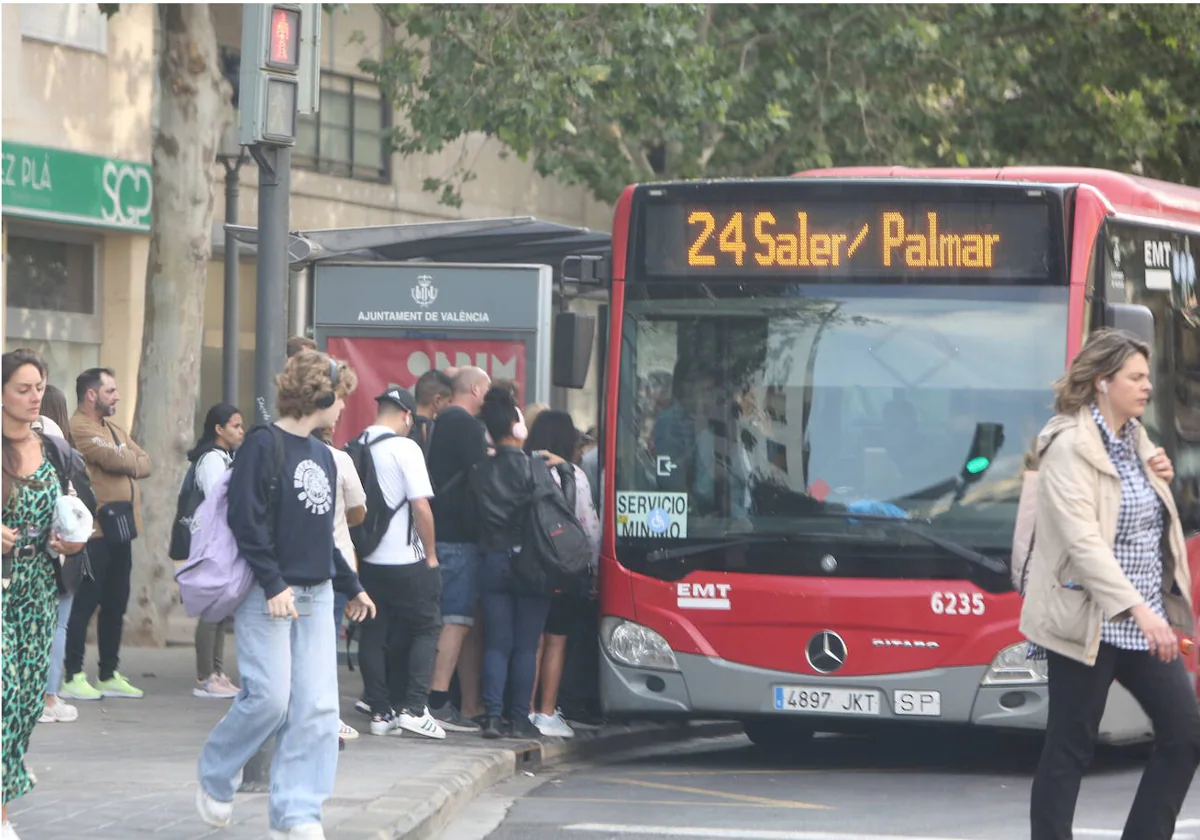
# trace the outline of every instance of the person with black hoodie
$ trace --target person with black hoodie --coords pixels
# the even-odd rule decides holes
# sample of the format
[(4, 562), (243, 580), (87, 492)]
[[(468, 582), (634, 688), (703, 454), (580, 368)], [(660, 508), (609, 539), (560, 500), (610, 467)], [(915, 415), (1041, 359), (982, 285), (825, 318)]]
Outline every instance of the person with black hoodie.
[[(496, 447), (495, 454), (479, 464), (471, 476), (471, 487), (478, 510), (479, 544), (484, 558), (479, 572), (484, 635), (483, 695), (485, 714), (482, 736), (491, 739), (503, 737), (536, 738), (541, 734), (530, 720), (530, 701), (534, 686), (539, 642), (549, 613), (551, 597), (523, 593), (513, 579), (510, 558), (521, 542), (522, 513), (533, 500), (533, 486), (529, 462), (530, 457), (545, 457), (549, 464), (563, 463), (560, 457), (547, 453), (528, 455), (521, 449), (528, 432), (510, 389), (494, 386), (486, 392), (480, 415)], [(503, 708), (507, 689), (509, 698), (508, 709)]]
[(228, 523), (240, 554), (253, 572), (254, 584), (234, 614), (243, 690), (210, 734), (199, 758), (196, 806), (202, 821), (217, 828), (231, 824), (233, 798), (242, 769), (270, 738), (275, 737), (268, 808), (271, 840), (325, 840), (321, 822), (323, 804), (333, 792), (339, 753), (339, 691), (333, 609), (334, 587), (348, 596), (347, 617), (356, 622), (375, 615), (375, 607), (334, 542), (336, 466), (328, 447), (311, 435), (314, 429), (334, 426), (358, 380), (345, 363), (307, 349), (290, 358), (277, 380), (277, 421), (248, 435), (235, 460), (228, 489)]

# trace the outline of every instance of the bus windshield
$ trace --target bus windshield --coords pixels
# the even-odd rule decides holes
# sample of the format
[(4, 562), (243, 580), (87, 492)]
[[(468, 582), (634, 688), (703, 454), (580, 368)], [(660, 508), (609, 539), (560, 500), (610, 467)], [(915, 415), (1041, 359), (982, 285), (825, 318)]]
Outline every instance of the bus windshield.
[(658, 282), (627, 285), (622, 348), (616, 470), (616, 534), (628, 548), (724, 538), (743, 533), (786, 535), (824, 534), (854, 516), (919, 520), (926, 533), (978, 551), (1009, 551), (1026, 450), (1051, 413), (1051, 384), (1065, 368), (1066, 287), (955, 285), (806, 285)]

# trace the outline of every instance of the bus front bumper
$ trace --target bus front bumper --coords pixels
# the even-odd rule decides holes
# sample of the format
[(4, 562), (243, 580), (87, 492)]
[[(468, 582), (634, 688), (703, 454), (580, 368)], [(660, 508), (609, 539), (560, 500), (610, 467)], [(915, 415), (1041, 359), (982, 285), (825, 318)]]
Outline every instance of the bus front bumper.
[[(747, 666), (714, 657), (675, 653), (680, 671), (674, 672), (637, 668), (618, 664), (602, 651), (600, 671), (601, 698), (607, 717), (618, 719), (644, 718), (657, 719), (703, 717), (750, 719), (775, 716), (785, 719), (811, 721), (817, 730), (852, 731), (887, 724), (928, 724), (965, 725), (1009, 729), (1044, 730), (1047, 712), (1047, 685), (981, 685), (987, 666), (963, 666), (893, 674), (841, 677), (794, 674)], [(777, 709), (777, 687), (796, 687), (877, 692), (874, 708), (847, 715)], [(904, 714), (905, 707), (914, 712), (922, 702), (922, 714)]]

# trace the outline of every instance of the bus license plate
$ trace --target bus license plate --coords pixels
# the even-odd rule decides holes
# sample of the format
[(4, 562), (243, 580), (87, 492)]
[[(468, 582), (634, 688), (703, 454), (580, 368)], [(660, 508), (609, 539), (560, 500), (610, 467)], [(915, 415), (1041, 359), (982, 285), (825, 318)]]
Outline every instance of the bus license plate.
[(896, 715), (941, 717), (940, 691), (895, 690), (893, 694), (893, 710)]
[(776, 710), (805, 713), (876, 716), (881, 715), (881, 700), (879, 691), (838, 688), (826, 688), (811, 686), (775, 686), (774, 706)]

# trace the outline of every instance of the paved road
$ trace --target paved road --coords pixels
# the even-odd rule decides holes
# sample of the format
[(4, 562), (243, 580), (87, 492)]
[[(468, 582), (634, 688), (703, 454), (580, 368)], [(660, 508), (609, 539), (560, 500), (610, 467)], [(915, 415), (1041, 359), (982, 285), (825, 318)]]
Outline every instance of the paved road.
[[(820, 737), (805, 753), (783, 758), (768, 756), (741, 736), (700, 742), (607, 763), (569, 768), (543, 778), (524, 778), (502, 785), (480, 798), (440, 840), (551, 840), (659, 840), (663, 838), (733, 838), (737, 840), (1017, 840), (1028, 837), (1027, 813), (1029, 785), (1037, 755), (1037, 743), (1022, 740), (958, 736), (941, 738), (869, 740), (838, 737)], [(1091, 775), (1085, 781), (1077, 813), (1077, 839), (1118, 837), (1141, 771), (1141, 754), (1102, 750)], [(1200, 793), (1193, 793), (1184, 808), (1175, 840), (1200, 840)]]

